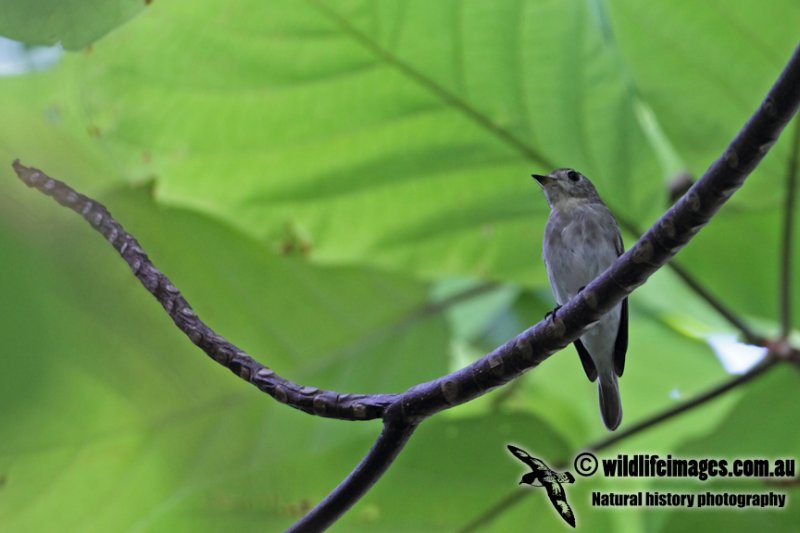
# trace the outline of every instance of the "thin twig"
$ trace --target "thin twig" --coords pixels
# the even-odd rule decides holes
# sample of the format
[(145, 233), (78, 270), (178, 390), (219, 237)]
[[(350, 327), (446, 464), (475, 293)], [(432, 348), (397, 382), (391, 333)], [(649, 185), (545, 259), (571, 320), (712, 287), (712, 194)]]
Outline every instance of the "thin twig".
[(373, 446), (362, 460), (341, 484), (337, 487), (323, 500), (290, 528), (286, 533), (315, 532), (324, 530), (333, 523), (363, 496), (377, 481), (391, 464), (408, 441), (416, 426), (399, 420), (387, 420), (381, 433)]
[[(764, 345), (764, 338), (753, 331), (742, 318), (715, 296), (698, 280), (676, 261), (671, 261), (667, 266), (693, 291), (703, 300), (707, 303), (735, 328), (739, 331), (747, 344)], [(641, 235), (641, 232), (633, 222), (627, 220), (623, 217), (617, 216), (618, 223), (627, 231), (635, 235)]]
[[(769, 354), (764, 360), (744, 374), (732, 378), (684, 402), (649, 417), (623, 430), (588, 445), (583, 450), (595, 452), (601, 451), (670, 419), (707, 403), (731, 390), (747, 383), (759, 376), (769, 369), (775, 366), (779, 359)], [(487, 525), (522, 500), (530, 492), (517, 490), (510, 493), (459, 530), (459, 533), (466, 533), (476, 531), (481, 527)], [(562, 460), (554, 465), (557, 470), (566, 467), (568, 462)]]
[[(521, 490), (514, 490), (501, 499), (491, 507), (485, 511), (461, 528), (456, 531), (459, 533), (472, 533), (489, 524), (506, 511), (512, 508), (518, 503), (523, 500), (525, 496), (533, 491)], [(553, 467), (559, 469), (558, 464)]]
[(781, 266), (779, 291), (780, 311), (780, 339), (787, 339), (791, 328), (791, 301), (792, 275), (793, 237), (796, 196), (796, 188), (798, 169), (798, 152), (800, 152), (800, 120), (795, 119), (794, 137), (791, 154), (787, 171), (784, 213), (783, 235), (781, 255)]
[(756, 333), (747, 325), (745, 321), (723, 303), (709, 291), (681, 265), (674, 262), (670, 262), (669, 266), (675, 274), (685, 282), (692, 290), (712, 307), (733, 326), (738, 330), (746, 343), (761, 346), (763, 346), (765, 341), (764, 337)]
[(625, 429), (593, 443), (585, 448), (589, 451), (601, 451), (629, 437), (639, 433), (683, 413), (706, 403), (735, 388), (752, 380), (774, 366), (780, 360), (768, 353), (765, 359), (745, 373), (732, 378), (686, 401), (644, 420)]

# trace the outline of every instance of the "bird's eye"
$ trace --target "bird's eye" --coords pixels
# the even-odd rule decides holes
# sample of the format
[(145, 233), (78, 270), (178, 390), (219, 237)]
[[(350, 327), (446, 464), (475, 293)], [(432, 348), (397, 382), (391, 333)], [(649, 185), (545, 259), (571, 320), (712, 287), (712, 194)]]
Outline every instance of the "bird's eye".
[(580, 175), (575, 171), (574, 170), (570, 170), (567, 175), (567, 176), (571, 181), (576, 182), (580, 179)]

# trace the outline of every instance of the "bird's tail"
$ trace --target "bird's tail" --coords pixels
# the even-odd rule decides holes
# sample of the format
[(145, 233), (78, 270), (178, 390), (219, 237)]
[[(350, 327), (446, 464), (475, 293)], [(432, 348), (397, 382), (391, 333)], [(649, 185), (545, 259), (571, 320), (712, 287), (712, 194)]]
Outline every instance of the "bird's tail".
[(606, 427), (611, 431), (615, 430), (621, 422), (622, 416), (622, 407), (616, 375), (612, 372), (600, 373), (598, 383), (599, 401), (601, 416)]

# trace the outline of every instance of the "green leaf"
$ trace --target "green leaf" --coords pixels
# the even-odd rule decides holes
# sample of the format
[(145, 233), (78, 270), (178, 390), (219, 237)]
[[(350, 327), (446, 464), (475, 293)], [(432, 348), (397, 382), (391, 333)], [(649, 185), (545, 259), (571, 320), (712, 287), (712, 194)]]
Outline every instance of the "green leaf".
[[(797, 389), (798, 379), (796, 370), (784, 367), (774, 369), (748, 386), (729, 415), (709, 429), (705, 435), (689, 441), (678, 449), (676, 455), (695, 458), (723, 458), (732, 461), (736, 459), (796, 459), (800, 446), (800, 427), (790, 422), (794, 416), (794, 407), (787, 400), (787, 391)], [(672, 511), (662, 520), (661, 531), (718, 529), (743, 531), (767, 527), (772, 531), (794, 531), (800, 514), (800, 507), (792, 500), (797, 497), (796, 485), (792, 485), (790, 480), (743, 478), (711, 478), (706, 482), (684, 483), (675, 490), (720, 493), (727, 492), (760, 494), (772, 492), (786, 496), (788, 509), (774, 508), (757, 509), (717, 508), (709, 510)]]
[[(290, 525), (303, 502), (317, 502), (367, 450), (379, 427), (375, 423), (345, 424), (317, 419), (278, 404), (212, 362), (177, 331), (155, 301), (141, 288), (115, 253), (78, 217), (59, 210), (56, 223), (30, 213), (58, 207), (15, 182), (4, 180), (3, 190), (14, 191), (14, 203), (4, 193), (0, 219), (0, 275), (5, 313), (0, 325), (6, 356), (0, 364), (0, 474), (5, 481), (0, 490), (0, 521), (11, 530), (122, 530), (155, 524), (169, 530), (191, 528), (194, 518), (179, 512), (183, 503), (201, 494), (207, 513), (239, 505), (226, 491), (225, 481), (245, 477), (251, 494), (267, 507), (268, 518), (251, 521), (252, 528), (282, 529)], [(318, 268), (299, 257), (280, 257), (264, 252), (253, 240), (201, 215), (155, 206), (146, 187), (105, 196), (105, 202), (121, 219), (212, 327), (289, 379), (348, 392), (398, 391), (446, 372), (448, 328), (443, 315), (429, 313), (409, 322), (427, 304), (428, 287), (407, 277), (357, 268)], [(320, 471), (315, 457), (346, 445), (349, 451)], [(267, 469), (264, 478), (249, 477), (251, 472)]]
[[(785, 418), (780, 415), (789, 413), (789, 407), (786, 400), (786, 391), (796, 387), (798, 383), (798, 375), (792, 368), (785, 366), (778, 366), (748, 385), (738, 401), (735, 409), (727, 416), (703, 435), (688, 441), (678, 449), (681, 453), (694, 454), (724, 454), (732, 456), (751, 457), (760, 456), (778, 458), (796, 453), (800, 447), (800, 428), (793, 424), (787, 424)], [(769, 406), (769, 416), (765, 416), (765, 406)]]
[[(635, 0), (613, 0), (608, 3), (615, 36), (626, 66), (642, 98), (653, 111), (671, 144), (675, 147), (689, 170), (699, 175), (720, 155), (734, 134), (756, 108), (797, 44), (796, 36), (789, 31), (766, 32), (761, 30), (771, 25), (791, 25), (800, 18), (800, 5), (790, 0), (782, 0), (759, 6), (746, 0), (735, 0), (723, 3), (660, 0), (645, 5)], [(778, 187), (763, 187), (731, 199), (735, 204), (745, 199), (751, 205), (758, 205), (757, 200), (774, 202), (782, 196)], [(764, 180), (783, 175), (785, 150), (777, 148), (783, 157), (772, 157), (757, 170)]]
[[(719, 153), (755, 107), (794, 44), (790, 31), (771, 31), (753, 42), (747, 20), (789, 21), (792, 16), (768, 16), (751, 2), (736, 1), (720, 15), (719, 7), (703, 7), (700, 25), (687, 10), (692, 4), (654, 3), (658, 17), (629, 2), (405, 2), (393, 7), (364, 1), (242, 2), (224, 6), (203, 1), (190, 7), (158, 2), (138, 19), (103, 40), (103, 46), (79, 57), (69, 57), (52, 86), (74, 87), (66, 106), (80, 105), (78, 134), (92, 131), (94, 145), (126, 178), (137, 181), (156, 178), (159, 201), (212, 213), (276, 249), (289, 237), (300, 238), (318, 263), (362, 263), (400, 269), (430, 278), (454, 274), (516, 282), (540, 288), (546, 281), (537, 256), (547, 207), (529, 179), (530, 171), (547, 171), (551, 165), (574, 165), (593, 178), (609, 206), (643, 226), (666, 207), (665, 184), (675, 170), (674, 158), (699, 174)], [(763, 185), (783, 172), (786, 150), (782, 144), (752, 179), (763, 181), (735, 196), (733, 204), (747, 213), (768, 210), (771, 219), (762, 228), (774, 233), (781, 188)], [(724, 268), (729, 278), (701, 272), (728, 292), (751, 268)], [(792, 1), (773, 2), (766, 12), (774, 14), (798, 9)], [(658, 25), (654, 34), (666, 45), (657, 49), (638, 25)], [(752, 311), (765, 318), (775, 317), (768, 299)], [(755, 257), (774, 254), (767, 239)], [(713, 247), (733, 241), (715, 233)]]
[[(585, 4), (522, 7), (515, 3), (406, 3), (400, 15), (391, 7), (364, 2), (241, 2), (223, 7), (208, 2), (187, 7), (157, 3), (135, 23), (108, 37), (93, 53), (67, 62), (62, 74), (79, 85), (86, 114), (85, 129), (99, 132), (104, 151), (120, 163), (131, 180), (156, 175), (158, 200), (211, 212), (276, 247), (289, 227), (298, 228), (311, 245), (313, 260), (324, 262), (360, 262), (403, 269), (427, 276), (450, 274), (484, 275), (541, 286), (544, 276), (540, 265), (531, 265), (532, 250), (537, 250), (547, 208), (529, 173), (548, 170), (552, 161), (579, 167), (593, 177), (611, 204), (626, 207), (632, 216), (655, 214), (653, 200), (660, 195), (661, 181), (635, 179), (658, 174), (639, 128), (617, 53), (604, 47), (601, 32)], [(581, 110), (574, 120), (565, 120), (573, 109)]]
[(0, 35), (32, 45), (49, 45), (59, 43), (67, 50), (79, 50), (100, 38), (132, 18), (148, 4), (147, 0), (4, 0), (1, 2), (3, 15), (0, 19)]

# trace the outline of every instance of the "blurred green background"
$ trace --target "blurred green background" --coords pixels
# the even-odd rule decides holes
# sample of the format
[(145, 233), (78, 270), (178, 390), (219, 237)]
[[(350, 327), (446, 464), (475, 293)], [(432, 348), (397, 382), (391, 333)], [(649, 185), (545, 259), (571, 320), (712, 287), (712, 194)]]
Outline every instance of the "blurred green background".
[[(668, 205), (667, 183), (681, 170), (700, 176), (757, 106), (797, 43), (800, 9), (797, 1), (478, 0), (394, 1), (199, 0), (192, 2), (1, 0), (0, 35), (26, 44), (0, 42), (0, 166), (0, 531), (276, 531), (286, 528), (344, 478), (378, 435), (380, 422), (353, 423), (314, 418), (278, 404), (213, 363), (180, 334), (111, 248), (78, 217), (20, 184), (10, 169), (12, 159), (39, 167), (105, 203), (214, 329), (290, 380), (350, 392), (396, 392), (464, 365), (541, 318), (553, 305), (539, 252), (548, 206), (528, 175), (558, 166), (574, 166), (590, 177), (614, 212), (645, 229)], [(337, 531), (454, 531), (516, 492), (522, 466), (504, 449), (512, 441), (552, 464), (570, 460), (580, 448), (607, 434), (598, 417), (596, 394), (571, 347), (511, 385), (424, 422), (390, 471), (333, 529)], [(592, 478), (567, 488), (579, 525), (595, 531), (750, 530), (794, 531), (800, 517), (797, 486), (777, 489), (758, 480), (735, 484)], [(728, 374), (707, 338), (735, 332), (665, 268), (632, 296), (629, 360), (621, 384), (625, 415), (622, 429), (727, 379)], [(776, 330), (781, 209), (791, 138), (787, 133), (732, 201), (677, 258), (714, 293), (767, 334)], [(604, 454), (651, 453), (720, 457), (796, 457), (800, 448), (800, 429), (794, 396), (800, 379), (793, 368), (780, 368), (715, 402), (618, 444)], [(602, 510), (589, 506), (591, 491), (698, 491), (786, 492), (790, 510)], [(538, 489), (484, 527), (484, 531), (568, 530)]]

